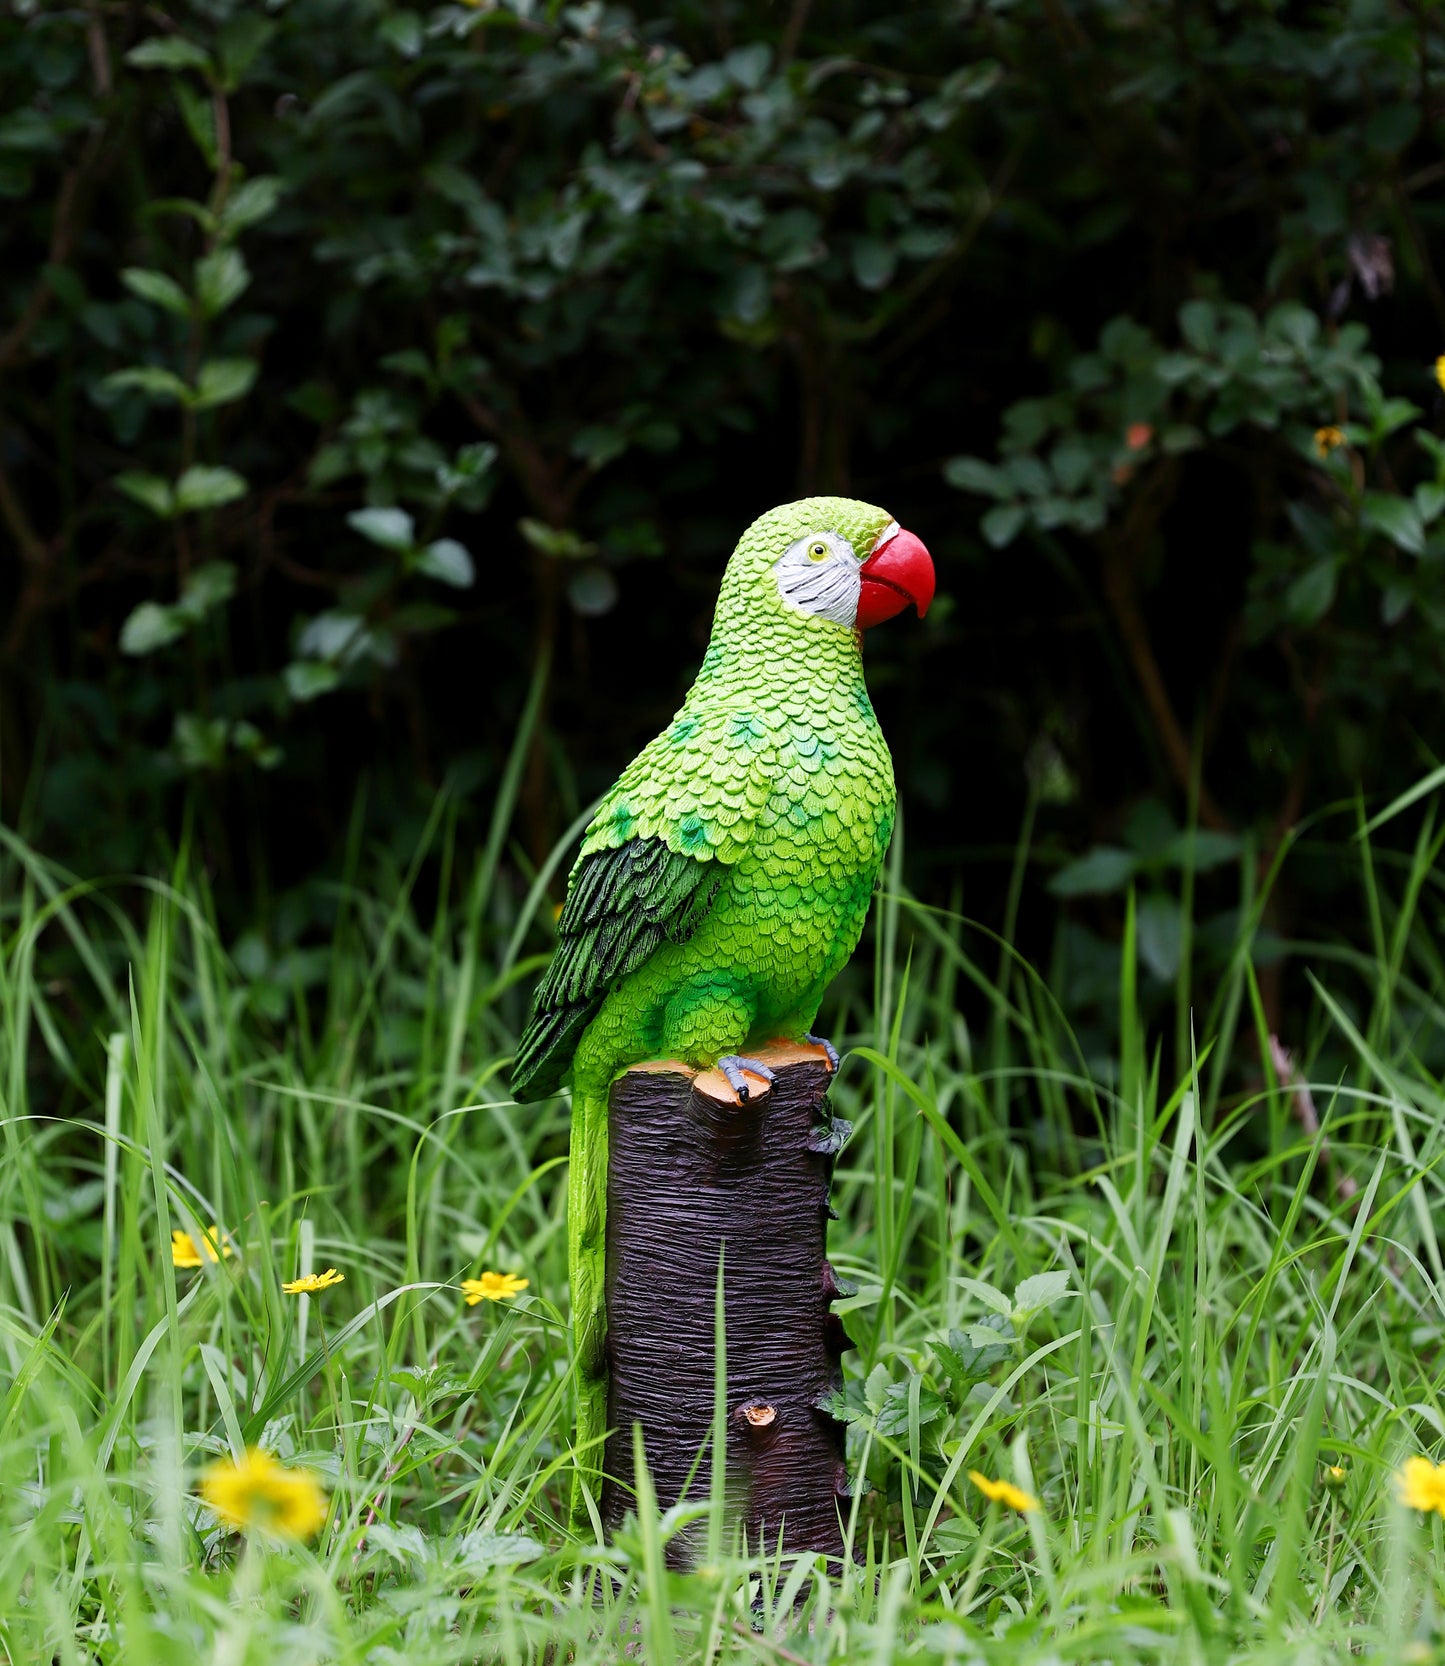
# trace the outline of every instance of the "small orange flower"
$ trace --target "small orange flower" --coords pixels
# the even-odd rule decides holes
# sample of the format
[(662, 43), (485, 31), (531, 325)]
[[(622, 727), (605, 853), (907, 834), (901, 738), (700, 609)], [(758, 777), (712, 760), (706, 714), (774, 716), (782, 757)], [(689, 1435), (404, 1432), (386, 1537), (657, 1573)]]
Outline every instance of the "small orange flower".
[(1153, 425), (1137, 420), (1126, 427), (1125, 442), (1128, 449), (1132, 451), (1139, 451), (1145, 448), (1153, 438)]
[(1316, 455), (1323, 461), (1332, 451), (1345, 443), (1345, 434), (1339, 426), (1330, 425), (1317, 429), (1313, 436)]
[(1435, 379), (1440, 388), (1445, 391), (1445, 355), (1440, 355), (1434, 362), (1433, 371)]
[(484, 1270), (480, 1278), (470, 1278), (462, 1281), (461, 1288), (468, 1306), (474, 1306), (483, 1301), (502, 1301), (511, 1299), (529, 1286), (529, 1281), (513, 1275)]

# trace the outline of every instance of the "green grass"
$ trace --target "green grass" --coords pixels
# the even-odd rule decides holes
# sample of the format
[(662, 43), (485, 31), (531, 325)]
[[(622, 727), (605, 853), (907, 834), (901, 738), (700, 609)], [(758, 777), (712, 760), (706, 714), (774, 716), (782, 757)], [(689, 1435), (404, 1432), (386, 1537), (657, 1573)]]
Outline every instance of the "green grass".
[[(849, 1302), (850, 1457), (874, 1485), (850, 1504), (856, 1567), (842, 1576), (745, 1552), (710, 1513), (701, 1571), (667, 1573), (662, 1549), (687, 1511), (661, 1517), (645, 1488), (636, 1523), (605, 1548), (564, 1530), (572, 1463), (565, 1241), (566, 1103), (517, 1110), (505, 1096), (505, 1067), (543, 937), (528, 925), (545, 892), (505, 882), (500, 830), (469, 874), (443, 800), (406, 872), (360, 856), (325, 899), (326, 943), (280, 953), (219, 940), (204, 881), (183, 853), (164, 882), (75, 885), (7, 834), (0, 860), (0, 1660), (62, 1663), (575, 1661), (1272, 1662), (1444, 1660), (1445, 1520), (1402, 1511), (1390, 1478), (1403, 1457), (1443, 1446), (1440, 1086), (1423, 1060), (1439, 1051), (1441, 969), (1430, 932), (1441, 898), (1431, 822), (1412, 858), (1390, 863), (1345, 840), (1336, 857), (1362, 866), (1376, 926), (1368, 949), (1301, 955), (1318, 980), (1298, 1048), (1328, 1144), (1305, 1132), (1297, 1089), (1270, 1070), (1249, 910), (1225, 974), (1195, 1009), (1186, 983), (1146, 1032), (1131, 940), (1122, 959), (1118, 1055), (1086, 1060), (1045, 981), (960, 917), (915, 906), (892, 872), (866, 953), (843, 985), (831, 1028), (847, 1056), (834, 1103), (858, 1128), (839, 1163), (832, 1259), (861, 1288)], [(326, 1528), (304, 1548), (226, 1534), (196, 1496), (202, 1466), (257, 1441), (322, 1475), (333, 1500)], [(239, 1253), (196, 1272), (173, 1268), (167, 1243), (219, 1221)], [(488, 1267), (531, 1281), (516, 1303), (463, 1306), (457, 1281)], [(1010, 1479), (1041, 1499), (1036, 1514), (988, 1506), (968, 1470)], [(281, 1282), (334, 1265), (346, 1282), (309, 1300), (283, 1294)], [(425, 860), (441, 903), (421, 910), (412, 891)]]

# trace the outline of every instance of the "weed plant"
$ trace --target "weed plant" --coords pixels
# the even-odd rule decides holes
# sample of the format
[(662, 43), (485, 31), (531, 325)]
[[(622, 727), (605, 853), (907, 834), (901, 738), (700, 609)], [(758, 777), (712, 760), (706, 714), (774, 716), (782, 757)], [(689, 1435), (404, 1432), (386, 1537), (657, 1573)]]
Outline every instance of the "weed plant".
[[(1387, 861), (1362, 837), (1328, 847), (1359, 867), (1377, 931), (1367, 949), (1289, 945), (1311, 1003), (1290, 1057), (1270, 1038), (1255, 960), (1266, 885), (1244, 885), (1235, 954), (1216, 990), (1178, 989), (1167, 1042), (1145, 1032), (1131, 924), (1121, 949), (1120, 1041), (1113, 1059), (1085, 1061), (1044, 978), (962, 918), (910, 899), (896, 850), (866, 951), (840, 989), (829, 1028), (848, 1053), (833, 1098), (857, 1130), (839, 1163), (831, 1256), (859, 1288), (846, 1300), (852, 1566), (838, 1571), (740, 1543), (709, 1504), (705, 1453), (696, 1498), (661, 1515), (644, 1475), (635, 1520), (608, 1546), (571, 1537), (563, 1523), (573, 1463), (565, 1243), (566, 1101), (518, 1110), (506, 1097), (506, 1064), (538, 963), (546, 871), (526, 891), (503, 866), (507, 793), (470, 874), (443, 796), (405, 872), (358, 848), (332, 893), (326, 942), (281, 953), (221, 940), (204, 877), (184, 842), (164, 880), (77, 883), (5, 833), (0, 981), (0, 1658), (15, 1664), (598, 1662), (1304, 1662), (1442, 1660), (1445, 1517), (1399, 1504), (1394, 1476), (1406, 1458), (1442, 1450), (1441, 1089), (1429, 1064), (1440, 1022), (1438, 833), (1426, 815), (1413, 854)], [(318, 1477), (330, 1499), (323, 1527), (307, 1540), (232, 1532), (200, 1498), (201, 1472), (257, 1446)], [(708, 1549), (694, 1572), (666, 1568), (667, 1540), (692, 1521)], [(528, 1281), (519, 1294), (466, 1304), (460, 1282), (492, 1271)], [(343, 1279), (308, 1295), (283, 1286), (332, 1267)], [(198, 1267), (173, 1263), (175, 1232), (188, 1235)]]

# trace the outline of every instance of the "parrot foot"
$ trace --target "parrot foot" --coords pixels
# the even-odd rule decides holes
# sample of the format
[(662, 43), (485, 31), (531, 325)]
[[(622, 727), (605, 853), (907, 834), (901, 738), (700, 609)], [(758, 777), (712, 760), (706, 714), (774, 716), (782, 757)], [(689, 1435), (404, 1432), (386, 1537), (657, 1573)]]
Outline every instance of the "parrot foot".
[(766, 1064), (752, 1057), (733, 1054), (719, 1058), (712, 1070), (701, 1073), (695, 1080), (695, 1090), (719, 1102), (730, 1102), (740, 1107), (765, 1096), (770, 1090), (775, 1072)]
[(716, 1068), (721, 1071), (741, 1103), (746, 1103), (754, 1089), (747, 1079), (748, 1074), (761, 1079), (769, 1088), (775, 1079), (775, 1073), (769, 1066), (756, 1059), (740, 1055), (726, 1055), (717, 1061)]
[(827, 1038), (809, 1033), (804, 1038), (806, 1042), (823, 1050), (827, 1058), (832, 1073), (836, 1074), (840, 1067), (840, 1056), (836, 1048)]

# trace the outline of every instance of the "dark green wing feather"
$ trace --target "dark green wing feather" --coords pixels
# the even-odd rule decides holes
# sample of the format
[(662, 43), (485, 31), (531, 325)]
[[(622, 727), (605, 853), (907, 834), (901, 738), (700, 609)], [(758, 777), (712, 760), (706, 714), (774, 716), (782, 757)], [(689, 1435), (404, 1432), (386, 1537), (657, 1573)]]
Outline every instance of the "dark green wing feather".
[(707, 913), (728, 870), (722, 862), (674, 851), (662, 837), (642, 837), (583, 856), (572, 877), (558, 924), (559, 939), (555, 955), (536, 992), (531, 1018), (518, 1046), (511, 1073), (511, 1091), (518, 1101), (534, 1100), (557, 1092), (582, 1034), (615, 984), (648, 959), (664, 942), (682, 943), (692, 936)]

